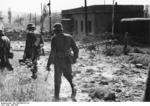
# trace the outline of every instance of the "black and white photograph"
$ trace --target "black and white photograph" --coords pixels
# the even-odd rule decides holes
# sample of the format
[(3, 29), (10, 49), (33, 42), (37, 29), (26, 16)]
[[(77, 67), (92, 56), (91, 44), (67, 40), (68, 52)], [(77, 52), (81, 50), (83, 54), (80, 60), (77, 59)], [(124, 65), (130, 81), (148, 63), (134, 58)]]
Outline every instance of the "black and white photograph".
[(3, 106), (17, 106), (20, 104), (44, 103), (55, 102), (79, 103), (84, 102), (89, 103), (98, 103), (107, 102), (105, 103), (114, 102), (140, 102), (144, 103), (150, 101), (150, 0), (0, 0), (0, 104)]

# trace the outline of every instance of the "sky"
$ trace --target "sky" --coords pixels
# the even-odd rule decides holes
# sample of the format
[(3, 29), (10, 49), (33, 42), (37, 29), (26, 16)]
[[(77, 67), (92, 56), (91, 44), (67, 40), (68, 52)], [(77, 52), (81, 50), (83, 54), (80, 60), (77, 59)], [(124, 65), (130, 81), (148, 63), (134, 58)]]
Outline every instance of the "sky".
[[(4, 12), (8, 11), (8, 8), (11, 8), (12, 11), (20, 13), (19, 12), (25, 13), (23, 12), (30, 13), (35, 13), (40, 14), (41, 12), (41, 2), (42, 4), (46, 4), (50, 1), (48, 0), (0, 0), (0, 11), (4, 11)], [(61, 12), (61, 10), (69, 9), (79, 7), (84, 6), (84, 0), (51, 0), (51, 11), (54, 12)], [(119, 4), (149, 4), (150, 6), (150, 0), (114, 0)], [(112, 4), (112, 2), (113, 0), (87, 0), (87, 5), (97, 5), (104, 4), (105, 1), (105, 4)]]

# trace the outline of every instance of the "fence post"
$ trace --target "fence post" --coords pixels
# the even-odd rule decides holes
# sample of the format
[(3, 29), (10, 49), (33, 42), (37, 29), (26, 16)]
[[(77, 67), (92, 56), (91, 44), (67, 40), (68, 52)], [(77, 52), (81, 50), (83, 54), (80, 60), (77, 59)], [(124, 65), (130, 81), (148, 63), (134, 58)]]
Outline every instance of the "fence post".
[(128, 32), (126, 32), (124, 36), (124, 55), (128, 55), (127, 49), (128, 45)]
[(145, 88), (144, 96), (144, 100), (142, 101), (146, 102), (150, 102), (150, 65), (149, 63), (148, 71), (148, 75)]

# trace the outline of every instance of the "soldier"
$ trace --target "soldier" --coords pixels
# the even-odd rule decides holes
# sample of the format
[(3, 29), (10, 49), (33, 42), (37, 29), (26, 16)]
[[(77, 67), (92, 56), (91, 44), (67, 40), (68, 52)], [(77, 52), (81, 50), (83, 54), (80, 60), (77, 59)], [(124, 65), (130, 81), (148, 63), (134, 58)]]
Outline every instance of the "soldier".
[(0, 66), (2, 67), (6, 67), (10, 72), (11, 70), (12, 72), (13, 68), (9, 61), (9, 58), (13, 58), (13, 53), (10, 53), (10, 41), (8, 37), (4, 35), (3, 31), (4, 30), (0, 29)]
[[(27, 32), (26, 43), (24, 52), (23, 59), (18, 61), (20, 62), (24, 62), (28, 59), (29, 60), (31, 60), (32, 65), (31, 63), (32, 69), (31, 68), (32, 73), (32, 78), (35, 79), (37, 78), (37, 61), (39, 58), (41, 48), (44, 44), (44, 42), (40, 34), (41, 33), (39, 33), (36, 31), (34, 30), (36, 29), (34, 25), (32, 24), (28, 24), (27, 26), (28, 34)], [(29, 65), (30, 67), (30, 64)]]
[(32, 57), (32, 51), (34, 44), (36, 40), (36, 37), (34, 32), (36, 28), (35, 27), (33, 24), (28, 24), (27, 27), (28, 32), (26, 38), (26, 43), (25, 47), (24, 54), (23, 58), (24, 60), (29, 59)]
[[(72, 73), (72, 67), (71, 65), (75, 63), (77, 58), (78, 58), (78, 53), (79, 51), (75, 43), (75, 42), (71, 36), (72, 35), (64, 34), (63, 32), (63, 28), (61, 24), (60, 23), (56, 23), (53, 28), (53, 30), (55, 34), (53, 38), (52, 37), (51, 46), (51, 51), (47, 64), (47, 70), (50, 71), (50, 65), (53, 64), (54, 64), (54, 75), (55, 95), (55, 99), (56, 101), (59, 100), (60, 87), (61, 81), (61, 79), (62, 73), (66, 79), (67, 79), (71, 86), (72, 90), (71, 98), (74, 100), (75, 100), (76, 92), (74, 85), (72, 81), (73, 78)], [(73, 51), (73, 55), (72, 55), (71, 51), (72, 53), (71, 48)]]

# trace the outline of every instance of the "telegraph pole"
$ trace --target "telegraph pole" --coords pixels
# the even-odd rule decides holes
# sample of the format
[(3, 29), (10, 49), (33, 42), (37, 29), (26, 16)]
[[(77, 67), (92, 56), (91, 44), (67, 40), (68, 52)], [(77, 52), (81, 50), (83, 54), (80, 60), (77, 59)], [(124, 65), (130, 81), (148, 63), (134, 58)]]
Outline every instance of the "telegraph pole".
[(87, 0), (84, 0), (85, 8), (85, 33), (86, 37), (88, 34), (88, 27), (87, 23), (88, 19), (87, 12)]
[(115, 7), (114, 9), (115, 5), (115, 0), (113, 0), (112, 13), (112, 37), (114, 34), (114, 23), (115, 25), (114, 21), (115, 13)]
[(43, 27), (42, 20), (43, 10), (43, 6), (41, 2), (41, 22), (40, 20), (41, 26), (41, 34), (43, 31)]
[(22, 24), (22, 18), (20, 16), (19, 20), (21, 26)]
[(51, 1), (49, 0), (49, 3), (47, 4), (49, 8), (49, 33), (51, 33)]
[(36, 12), (35, 14), (35, 28), (36, 26)]
[(19, 14), (18, 17), (18, 26), (19, 28), (20, 21)]
[(29, 15), (29, 21), (31, 24), (32, 17), (31, 12)]
[(43, 10), (42, 12), (43, 6), (41, 2), (41, 17), (43, 13)]

